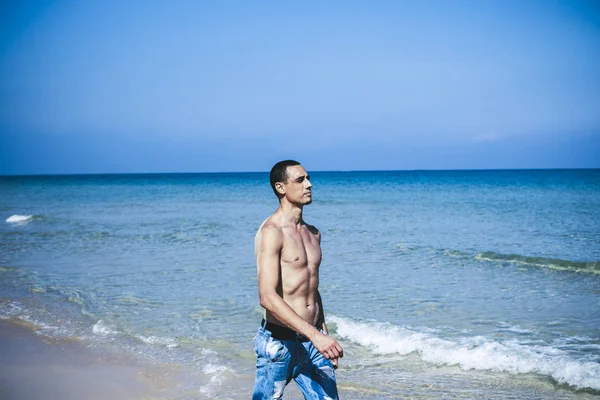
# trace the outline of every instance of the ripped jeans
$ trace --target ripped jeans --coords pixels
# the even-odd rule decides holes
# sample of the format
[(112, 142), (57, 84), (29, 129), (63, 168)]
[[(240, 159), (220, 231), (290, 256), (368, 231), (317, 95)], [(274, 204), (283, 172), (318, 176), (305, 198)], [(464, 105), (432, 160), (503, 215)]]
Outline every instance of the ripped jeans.
[(314, 346), (310, 341), (288, 340), (279, 340), (271, 337), (271, 332), (261, 327), (255, 338), (255, 351), (257, 355), (256, 372), (256, 378), (252, 400), (281, 399), (285, 388), (290, 381), (294, 379), (306, 399), (338, 399), (335, 372), (331, 361), (326, 359)]

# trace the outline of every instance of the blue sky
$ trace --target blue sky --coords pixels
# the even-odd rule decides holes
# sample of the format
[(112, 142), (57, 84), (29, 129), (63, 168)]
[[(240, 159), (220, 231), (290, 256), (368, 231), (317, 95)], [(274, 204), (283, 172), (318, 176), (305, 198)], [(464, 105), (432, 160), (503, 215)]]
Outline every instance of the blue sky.
[(513, 0), (363, 1), (69, 1), (15, 1), (0, 4), (0, 174), (152, 172), (266, 171), (279, 159), (296, 158), (312, 170), (540, 168), (600, 167), (600, 7), (597, 1)]

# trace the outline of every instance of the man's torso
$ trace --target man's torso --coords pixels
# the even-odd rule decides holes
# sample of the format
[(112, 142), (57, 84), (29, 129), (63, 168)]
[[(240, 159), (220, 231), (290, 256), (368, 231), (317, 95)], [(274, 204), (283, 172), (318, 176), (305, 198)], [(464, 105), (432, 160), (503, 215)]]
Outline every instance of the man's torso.
[[(321, 260), (320, 234), (315, 227), (305, 224), (296, 227), (292, 225), (279, 224), (275, 218), (271, 217), (263, 223), (257, 234), (256, 243), (260, 247), (261, 230), (266, 224), (275, 225), (281, 230), (283, 238), (283, 244), (280, 256), (280, 280), (277, 292), (290, 307), (303, 319), (315, 326), (320, 318), (317, 291), (319, 283), (319, 268)], [(266, 316), (267, 321), (285, 326), (267, 311)]]

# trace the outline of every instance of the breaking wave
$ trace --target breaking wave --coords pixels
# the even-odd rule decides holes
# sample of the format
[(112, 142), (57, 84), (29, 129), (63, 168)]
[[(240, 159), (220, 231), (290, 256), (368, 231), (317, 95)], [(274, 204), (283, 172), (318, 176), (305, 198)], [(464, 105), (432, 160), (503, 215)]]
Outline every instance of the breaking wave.
[(600, 261), (573, 261), (554, 258), (526, 256), (517, 254), (504, 254), (486, 251), (484, 252), (478, 252), (474, 255), (463, 251), (455, 250), (444, 250), (443, 253), (448, 257), (471, 258), (478, 261), (509, 263), (530, 267), (536, 267), (547, 268), (555, 270), (583, 273), (589, 273), (600, 274)]
[(337, 325), (337, 334), (342, 338), (366, 347), (375, 354), (394, 354), (407, 355), (415, 352), (423, 361), (436, 365), (458, 366), (464, 370), (484, 370), (517, 374), (526, 374), (533, 373), (551, 377), (559, 383), (566, 384), (578, 389), (588, 389), (600, 390), (600, 363), (575, 359), (567, 352), (550, 346), (526, 345), (516, 340), (509, 340), (502, 343), (482, 336), (466, 337), (458, 339), (444, 339), (427, 332), (418, 332), (404, 327), (383, 323), (364, 323), (334, 316), (327, 319)]
[(20, 215), (16, 214), (9, 217), (4, 221), (11, 224), (25, 224), (29, 222), (34, 219), (34, 215)]
[(484, 261), (495, 261), (506, 262), (528, 266), (548, 268), (558, 270), (577, 272), (592, 273), (600, 274), (600, 261), (584, 262), (579, 262), (550, 258), (525, 256), (514, 254), (508, 254), (508, 255), (491, 252), (479, 252), (473, 257), (477, 260)]

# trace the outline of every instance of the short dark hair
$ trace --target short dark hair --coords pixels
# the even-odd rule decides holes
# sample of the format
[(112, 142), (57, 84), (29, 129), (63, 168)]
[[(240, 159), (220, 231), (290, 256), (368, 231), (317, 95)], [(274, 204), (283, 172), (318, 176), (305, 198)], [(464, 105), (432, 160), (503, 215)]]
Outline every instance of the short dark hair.
[(277, 163), (273, 166), (270, 172), (270, 184), (275, 194), (279, 199), (280, 195), (275, 188), (275, 184), (278, 182), (286, 182), (288, 178), (287, 172), (287, 168), (290, 166), (302, 165), (300, 163), (294, 160), (285, 160)]

